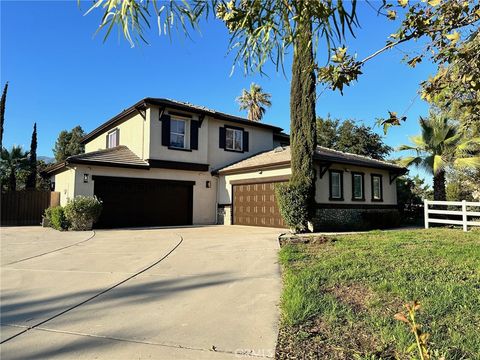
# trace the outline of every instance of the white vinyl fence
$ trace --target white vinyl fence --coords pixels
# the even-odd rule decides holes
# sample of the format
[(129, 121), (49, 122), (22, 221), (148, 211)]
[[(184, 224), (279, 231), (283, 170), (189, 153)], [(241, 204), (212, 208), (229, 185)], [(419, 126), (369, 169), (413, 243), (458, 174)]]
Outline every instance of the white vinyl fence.
[[(434, 201), (424, 200), (425, 228), (429, 229), (429, 223), (434, 223), (458, 225), (462, 225), (464, 231), (468, 231), (468, 226), (480, 226), (480, 219), (476, 220), (470, 218), (473, 217), (480, 217), (480, 202), (454, 201)], [(431, 214), (462, 216), (462, 220), (452, 220), (450, 219), (430, 217)], [(459, 208), (458, 210), (434, 209), (428, 207), (433, 205), (454, 206)]]

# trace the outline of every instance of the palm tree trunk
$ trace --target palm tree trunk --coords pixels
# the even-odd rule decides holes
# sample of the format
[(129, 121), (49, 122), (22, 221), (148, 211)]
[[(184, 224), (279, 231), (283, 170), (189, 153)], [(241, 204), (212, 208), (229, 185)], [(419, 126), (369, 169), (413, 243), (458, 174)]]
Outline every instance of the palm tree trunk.
[(15, 169), (11, 169), (9, 177), (9, 190), (12, 191), (16, 191), (16, 178)]
[(446, 186), (445, 171), (443, 170), (441, 171), (440, 171), (434, 175), (433, 183), (434, 187), (434, 200), (441, 201), (446, 201)]

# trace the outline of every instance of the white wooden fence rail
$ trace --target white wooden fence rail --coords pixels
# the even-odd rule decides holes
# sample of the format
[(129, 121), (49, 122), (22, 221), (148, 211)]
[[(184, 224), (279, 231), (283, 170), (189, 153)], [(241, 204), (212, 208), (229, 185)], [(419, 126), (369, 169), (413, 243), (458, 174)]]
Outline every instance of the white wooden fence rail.
[[(477, 221), (469, 220), (469, 217), (480, 217), (480, 202), (454, 201), (434, 201), (424, 200), (425, 228), (429, 229), (429, 223), (434, 223), (458, 225), (462, 225), (464, 231), (468, 231), (468, 226), (480, 226), (480, 220)], [(436, 218), (429, 217), (429, 214), (454, 215), (461, 216), (463, 220), (456, 220)], [(462, 208), (459, 210), (452, 210), (430, 209), (430, 205), (456, 206)], [(474, 207), (477, 211), (472, 211)], [(466, 208), (470, 206), (470, 210)]]

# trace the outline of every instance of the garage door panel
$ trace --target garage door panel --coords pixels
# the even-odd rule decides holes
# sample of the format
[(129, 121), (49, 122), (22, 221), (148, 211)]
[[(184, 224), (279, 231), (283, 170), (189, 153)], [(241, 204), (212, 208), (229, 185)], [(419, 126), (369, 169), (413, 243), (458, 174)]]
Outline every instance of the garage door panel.
[(94, 194), (103, 201), (103, 210), (96, 227), (123, 227), (146, 226), (165, 226), (192, 225), (192, 210), (193, 186), (191, 182), (182, 182), (161, 180), (95, 176), (94, 181)]
[(268, 227), (286, 227), (279, 211), (275, 196), (275, 185), (279, 182), (268, 182), (266, 183), (244, 184), (239, 184), (233, 185), (233, 223), (239, 225), (261, 226)]

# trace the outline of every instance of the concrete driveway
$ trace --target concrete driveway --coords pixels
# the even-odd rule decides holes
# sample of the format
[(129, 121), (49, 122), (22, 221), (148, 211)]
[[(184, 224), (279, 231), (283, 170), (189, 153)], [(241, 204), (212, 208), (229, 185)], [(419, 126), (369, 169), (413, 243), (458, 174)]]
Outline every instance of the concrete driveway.
[(277, 256), (278, 246), (277, 239), (279, 229), (233, 226), (209, 226), (203, 227), (153, 229), (107, 230), (92, 232), (61, 232), (37, 227), (1, 228), (1, 359), (49, 358), (102, 359), (219, 359), (273, 357), (277, 333), (278, 305), (281, 284)]

